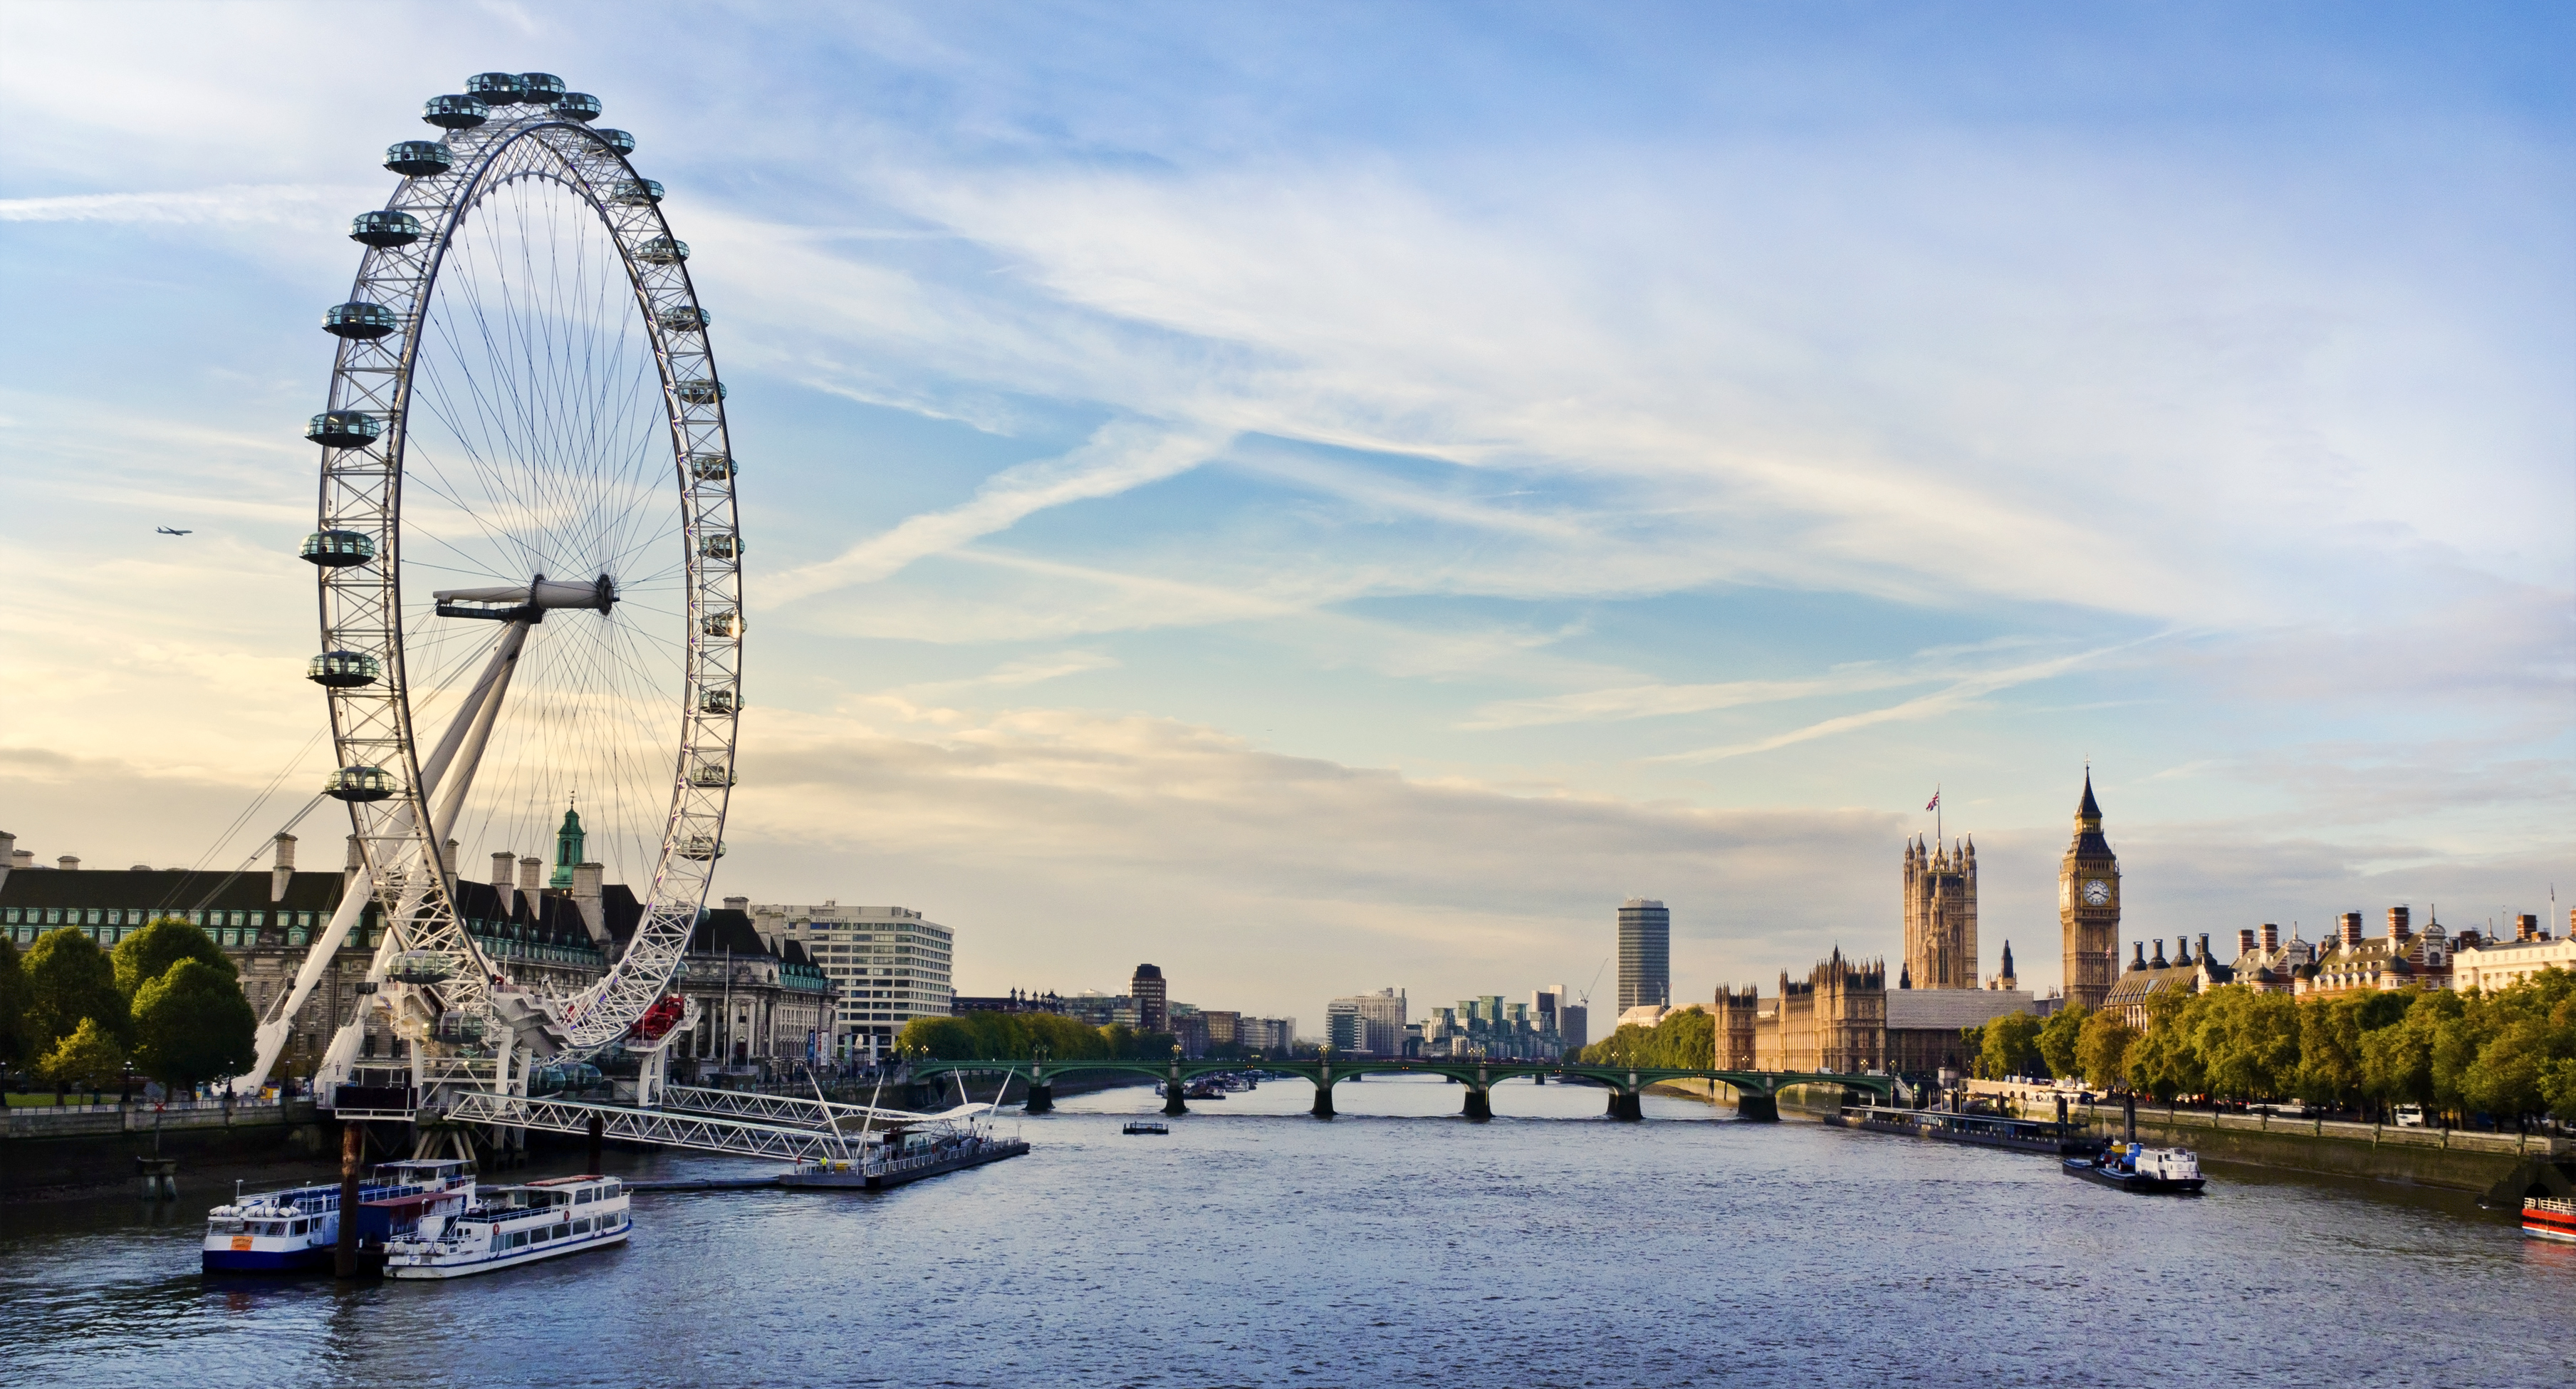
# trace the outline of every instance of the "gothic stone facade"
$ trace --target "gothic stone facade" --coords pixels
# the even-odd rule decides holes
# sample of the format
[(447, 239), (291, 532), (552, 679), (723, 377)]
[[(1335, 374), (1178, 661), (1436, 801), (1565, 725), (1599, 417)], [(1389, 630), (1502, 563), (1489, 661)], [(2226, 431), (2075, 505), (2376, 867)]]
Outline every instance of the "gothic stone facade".
[(2120, 877), (2116, 858), (2101, 831), (2102, 815), (2091, 786), (2088, 769), (2075, 819), (2073, 839), (2061, 862), (2060, 899), (2064, 968), (2063, 995), (2068, 1002), (2098, 1011), (2108, 997), (2119, 970), (2117, 955), (2120, 912)]
[(1978, 938), (1976, 862), (1972, 838), (1955, 848), (1934, 844), (1927, 849), (1919, 837), (1907, 846), (1904, 861), (1904, 954), (1902, 984), (1915, 989), (1970, 989), (1978, 987)]

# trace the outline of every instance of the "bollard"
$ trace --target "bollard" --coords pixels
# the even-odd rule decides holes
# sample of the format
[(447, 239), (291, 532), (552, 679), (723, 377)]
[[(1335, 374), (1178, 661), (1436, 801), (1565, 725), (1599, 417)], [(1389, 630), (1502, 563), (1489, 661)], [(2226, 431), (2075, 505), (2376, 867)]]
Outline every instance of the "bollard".
[(364, 1138), (363, 1125), (353, 1122), (343, 1122), (341, 1186), (334, 1267), (336, 1276), (344, 1280), (357, 1275), (357, 1255), (360, 1179)]

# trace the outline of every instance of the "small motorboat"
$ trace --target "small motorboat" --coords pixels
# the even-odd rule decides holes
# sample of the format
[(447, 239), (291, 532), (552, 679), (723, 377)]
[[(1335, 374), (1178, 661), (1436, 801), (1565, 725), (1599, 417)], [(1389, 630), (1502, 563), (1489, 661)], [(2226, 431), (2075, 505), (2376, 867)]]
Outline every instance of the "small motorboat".
[(2205, 1182), (2193, 1151), (2181, 1148), (2147, 1149), (2133, 1142), (2112, 1147), (2095, 1158), (2067, 1157), (2061, 1166), (2068, 1174), (2126, 1191), (2150, 1194), (2201, 1195)]
[(2521, 1214), (2521, 1229), (2526, 1236), (2576, 1244), (2576, 1200), (2547, 1197), (2525, 1197)]

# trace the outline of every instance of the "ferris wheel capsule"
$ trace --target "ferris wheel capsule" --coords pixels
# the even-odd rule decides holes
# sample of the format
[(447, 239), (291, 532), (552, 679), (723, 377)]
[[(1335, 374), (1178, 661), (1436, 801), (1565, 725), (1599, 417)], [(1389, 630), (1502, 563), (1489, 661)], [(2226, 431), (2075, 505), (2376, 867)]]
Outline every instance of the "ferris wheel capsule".
[(594, 128), (592, 132), (596, 138), (622, 155), (631, 154), (637, 145), (631, 133), (620, 129), (608, 128)]
[(377, 210), (359, 214), (352, 222), (350, 239), (372, 247), (389, 248), (408, 245), (422, 238), (423, 228), (416, 218), (406, 212)]
[(517, 104), (527, 99), (526, 87), (520, 74), (504, 72), (485, 72), (469, 78), (466, 83), (467, 93), (494, 107)]
[(431, 99), (424, 104), (422, 118), (426, 123), (452, 130), (469, 129), (484, 124), (490, 117), (490, 106), (480, 98), (469, 95), (442, 95)]
[(317, 532), (308, 536), (301, 547), (301, 557), (321, 568), (347, 568), (365, 564), (376, 558), (377, 550), (373, 537), (358, 531), (334, 529)]
[(524, 103), (549, 106), (557, 104), (565, 94), (565, 84), (561, 78), (550, 73), (531, 72), (519, 74), (522, 91), (520, 100)]
[(399, 320), (391, 311), (378, 304), (362, 301), (351, 301), (326, 310), (322, 325), (326, 331), (343, 338), (370, 340), (388, 335), (399, 327)]
[(451, 164), (451, 154), (446, 146), (435, 141), (407, 140), (395, 143), (386, 151), (384, 166), (387, 170), (411, 177), (428, 177), (446, 172)]
[(309, 440), (333, 448), (362, 448), (380, 437), (383, 432), (383, 423), (368, 413), (353, 411), (331, 411), (312, 417), (305, 435)]
[(664, 310), (656, 317), (665, 329), (673, 331), (701, 331), (711, 324), (711, 315), (700, 307), (689, 305)]
[(393, 778), (380, 767), (364, 765), (353, 765), (338, 769), (327, 779), (323, 789), (324, 793), (345, 802), (363, 804), (386, 800), (397, 794)]
[(726, 397), (726, 388), (722, 382), (704, 379), (686, 379), (674, 383), (674, 393), (686, 404), (703, 406), (717, 403)]
[(308, 664), (308, 679), (326, 688), (339, 689), (361, 688), (376, 683), (381, 674), (381, 665), (375, 656), (362, 652), (335, 650), (319, 654)]
[(649, 178), (624, 181), (614, 187), (610, 200), (621, 205), (634, 206), (659, 204), (665, 196), (663, 184)]
[(602, 112), (602, 106), (598, 98), (586, 93), (566, 92), (554, 102), (555, 110), (559, 116), (585, 123), (595, 120)]
[(636, 258), (646, 263), (664, 265), (686, 262), (691, 250), (686, 242), (666, 237), (659, 237), (645, 242), (636, 249)]
[(702, 453), (691, 455), (688, 461), (691, 474), (696, 480), (703, 482), (727, 482), (733, 478), (735, 469), (732, 456), (722, 453)]

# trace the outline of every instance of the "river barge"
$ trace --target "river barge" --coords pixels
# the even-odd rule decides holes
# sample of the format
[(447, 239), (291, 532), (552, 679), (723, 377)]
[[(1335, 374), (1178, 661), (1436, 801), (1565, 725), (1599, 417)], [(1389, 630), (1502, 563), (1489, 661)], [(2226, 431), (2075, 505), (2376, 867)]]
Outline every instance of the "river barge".
[(619, 1178), (591, 1174), (546, 1179), (485, 1191), (486, 1199), (454, 1216), (428, 1216), (410, 1234), (386, 1241), (384, 1273), (391, 1279), (452, 1279), (624, 1243), (631, 1232), (629, 1201)]
[(2521, 1229), (2526, 1236), (2576, 1244), (2576, 1200), (2547, 1197), (2525, 1197), (2521, 1214)]
[[(342, 1188), (336, 1181), (247, 1196), (210, 1209), (201, 1251), (201, 1269), (210, 1274), (270, 1274), (324, 1271), (332, 1267), (340, 1231)], [(461, 1211), (475, 1200), (473, 1164), (452, 1160), (418, 1160), (381, 1164), (360, 1187), (356, 1234), (362, 1248), (371, 1248), (412, 1227), (425, 1213)]]
[(2069, 1133), (2063, 1125), (2050, 1121), (2017, 1119), (1996, 1115), (1849, 1104), (1823, 1121), (1832, 1126), (2053, 1156), (2090, 1158), (2105, 1150), (2104, 1139)]
[(792, 1188), (885, 1189), (1026, 1154), (1031, 1148), (1025, 1140), (974, 1134), (919, 1135), (925, 1142), (867, 1143), (856, 1156), (810, 1160), (775, 1178), (776, 1185)]
[(2065, 1173), (2131, 1193), (2187, 1195), (2202, 1195), (2205, 1181), (2194, 1152), (2180, 1148), (2147, 1149), (2131, 1142), (2092, 1159), (2068, 1158), (2062, 1164)]

